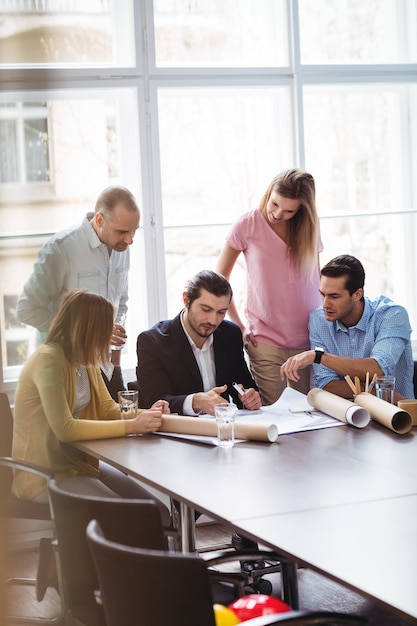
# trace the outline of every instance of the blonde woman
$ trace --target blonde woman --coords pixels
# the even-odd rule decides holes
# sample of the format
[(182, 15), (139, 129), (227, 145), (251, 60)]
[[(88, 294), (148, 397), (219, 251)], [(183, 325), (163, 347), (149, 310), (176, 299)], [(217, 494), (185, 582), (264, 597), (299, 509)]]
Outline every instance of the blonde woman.
[[(247, 322), (243, 321), (233, 300), (229, 309), (229, 317), (240, 326), (249, 357), (252, 373), (261, 394), (262, 404), (269, 405), (278, 399), (286, 384), (280, 377), (280, 366), (290, 357), (309, 348), (308, 321), (309, 313), (320, 305), (318, 255), (322, 248), (319, 231), (319, 222), (315, 200), (315, 184), (312, 175), (301, 169), (294, 168), (282, 171), (272, 180), (261, 201), (259, 207), (241, 216), (231, 229), (218, 261), (216, 270), (228, 279), (241, 252), (245, 257), (247, 273), (247, 294), (245, 312)], [(306, 394), (310, 387), (310, 368), (306, 368), (299, 382), (288, 383)]]
[[(107, 360), (113, 325), (113, 306), (106, 298), (85, 290), (74, 290), (67, 292), (51, 325), (46, 341), (29, 358), (21, 373), (15, 395), (13, 450), (13, 458), (34, 463), (53, 470), (55, 478), (73, 477), (74, 489), (80, 492), (106, 496), (116, 495), (129, 498), (156, 498), (123, 473), (82, 453), (69, 445), (73, 441), (118, 437), (136, 433), (144, 434), (156, 431), (161, 426), (162, 412), (170, 412), (166, 401), (158, 401), (148, 410), (140, 410), (136, 418), (121, 421), (119, 407), (111, 397), (102, 379), (99, 366)], [(16, 471), (13, 484), (13, 492), (17, 498), (30, 500), (47, 501), (47, 485), (43, 478)], [(169, 524), (169, 510), (161, 503), (164, 524)]]

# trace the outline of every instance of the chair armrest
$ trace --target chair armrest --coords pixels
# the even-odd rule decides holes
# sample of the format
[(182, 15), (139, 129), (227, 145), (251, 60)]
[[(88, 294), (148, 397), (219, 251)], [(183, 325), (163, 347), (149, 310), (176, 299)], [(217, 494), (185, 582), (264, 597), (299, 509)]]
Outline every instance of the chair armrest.
[(17, 460), (11, 457), (0, 457), (0, 466), (9, 467), (13, 469), (17, 469), (30, 472), (40, 476), (48, 480), (48, 479), (53, 477), (53, 472), (50, 470), (41, 466), (31, 463), (25, 461)]
[[(208, 567), (211, 567), (232, 561), (243, 560), (263, 560), (269, 562), (285, 562), (288, 560), (278, 553), (270, 550), (258, 550), (254, 551), (244, 550), (222, 551), (218, 551), (210, 554), (210, 558), (204, 560)], [(204, 559), (204, 555), (201, 555)]]

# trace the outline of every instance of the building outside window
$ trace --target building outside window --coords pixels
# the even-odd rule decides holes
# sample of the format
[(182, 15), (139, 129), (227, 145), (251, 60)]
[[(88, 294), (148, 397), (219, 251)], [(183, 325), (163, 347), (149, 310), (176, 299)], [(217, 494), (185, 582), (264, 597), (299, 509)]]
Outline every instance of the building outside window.
[[(407, 307), (417, 340), (417, 298), (415, 237), (417, 214), (416, 150), (417, 142), (417, 0), (230, 0), (125, 0), (45, 1), (38, 3), (0, 0), (0, 79), (3, 83), (0, 98), (0, 323), (2, 388), (13, 390), (21, 366), (35, 346), (33, 329), (18, 323), (14, 314), (17, 297), (31, 272), (39, 247), (56, 231), (81, 221), (104, 186), (123, 184), (136, 195), (142, 212), (141, 226), (132, 249), (127, 347), (122, 352), (127, 381), (134, 378), (136, 334), (159, 320), (178, 313), (185, 281), (202, 268), (214, 268), (227, 231), (240, 214), (255, 208), (274, 174), (289, 166), (306, 167), (315, 177), (323, 243), (322, 264), (339, 253), (358, 255), (367, 270), (366, 293), (371, 297), (384, 293)], [(230, 279), (241, 311), (244, 307), (245, 279), (244, 261), (240, 259)]]

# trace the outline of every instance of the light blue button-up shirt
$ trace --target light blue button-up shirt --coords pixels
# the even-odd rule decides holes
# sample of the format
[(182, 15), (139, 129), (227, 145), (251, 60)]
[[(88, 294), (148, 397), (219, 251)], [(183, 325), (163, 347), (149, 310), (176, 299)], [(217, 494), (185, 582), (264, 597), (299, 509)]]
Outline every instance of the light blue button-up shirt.
[(32, 274), (29, 278), (18, 301), (16, 313), (19, 321), (36, 327), (40, 333), (40, 341), (45, 339), (50, 323), (56, 312), (63, 294), (69, 290), (85, 288), (112, 301), (115, 312), (115, 319), (127, 311), (128, 289), (128, 274), (130, 262), (130, 253), (128, 248), (121, 252), (112, 250), (110, 254), (106, 245), (100, 241), (94, 229), (86, 217), (79, 226), (69, 228), (59, 232), (49, 239), (39, 252)]
[[(318, 308), (310, 314), (309, 327), (311, 348), (322, 347), (327, 353), (335, 355), (356, 358), (375, 358), (385, 375), (392, 375), (396, 377), (395, 390), (406, 398), (414, 398), (413, 379), (413, 360), (411, 343), (410, 339), (411, 329), (407, 311), (402, 307), (383, 295), (372, 301), (366, 297), (363, 314), (357, 325), (348, 328), (338, 321), (331, 322), (326, 320), (322, 307)], [(343, 376), (320, 364), (314, 364), (313, 369), (317, 387), (323, 388), (333, 380), (343, 380)]]

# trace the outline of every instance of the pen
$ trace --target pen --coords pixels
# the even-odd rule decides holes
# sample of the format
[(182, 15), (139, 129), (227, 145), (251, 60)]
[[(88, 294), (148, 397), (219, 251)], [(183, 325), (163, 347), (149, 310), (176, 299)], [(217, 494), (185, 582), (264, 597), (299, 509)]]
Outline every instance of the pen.
[(240, 386), (235, 382), (233, 383), (232, 384), (233, 388), (242, 396), (244, 395), (244, 392)]
[(371, 393), (372, 390), (376, 381), (377, 375), (376, 373), (375, 373), (368, 388), (368, 393)]
[(356, 393), (357, 395), (356, 387), (349, 375), (344, 376), (344, 377), (349, 386), (355, 395)]

